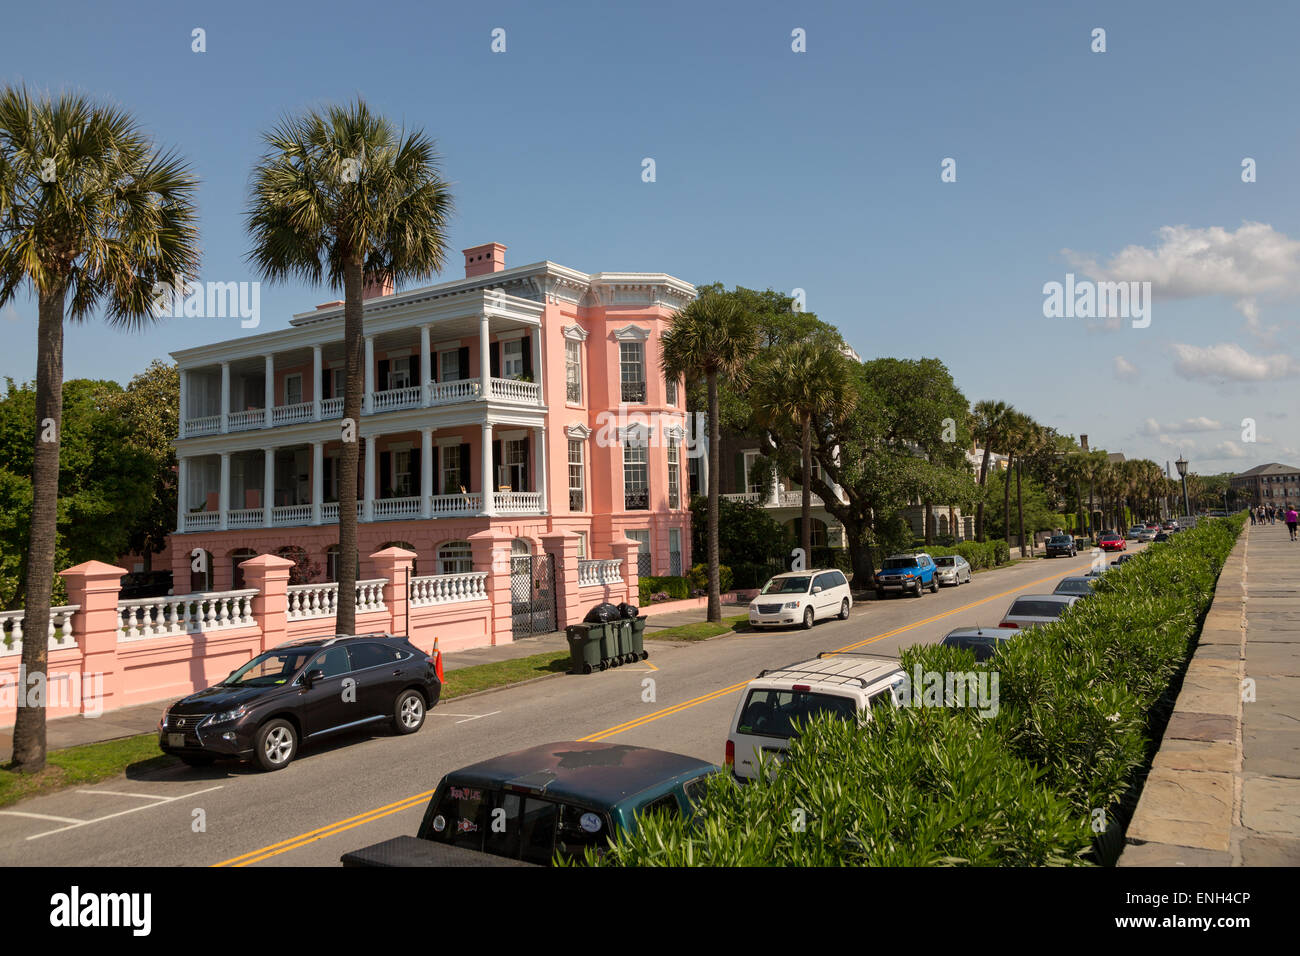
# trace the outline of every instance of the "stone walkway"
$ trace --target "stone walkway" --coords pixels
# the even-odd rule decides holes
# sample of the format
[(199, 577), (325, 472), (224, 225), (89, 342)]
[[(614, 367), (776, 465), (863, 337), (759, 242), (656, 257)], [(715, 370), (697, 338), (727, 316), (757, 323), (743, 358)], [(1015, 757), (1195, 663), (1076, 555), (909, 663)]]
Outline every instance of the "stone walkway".
[(1246, 527), (1225, 565), (1174, 711), (1127, 833), (1128, 846), (1118, 862), (1123, 866), (1166, 865), (1300, 866), (1300, 543), (1291, 542), (1284, 524)]

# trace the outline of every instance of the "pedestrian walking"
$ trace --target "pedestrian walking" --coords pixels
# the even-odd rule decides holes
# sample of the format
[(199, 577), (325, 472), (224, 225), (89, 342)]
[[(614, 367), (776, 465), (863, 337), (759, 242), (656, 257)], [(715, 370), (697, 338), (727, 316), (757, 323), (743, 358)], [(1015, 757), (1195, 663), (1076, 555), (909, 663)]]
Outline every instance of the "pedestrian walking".
[(1297, 522), (1300, 516), (1292, 505), (1285, 514), (1285, 520), (1289, 533), (1290, 541), (1297, 541)]
[(1250, 513), (1250, 522), (1252, 526), (1257, 525), (1257, 516), (1255, 510), (1251, 508)]

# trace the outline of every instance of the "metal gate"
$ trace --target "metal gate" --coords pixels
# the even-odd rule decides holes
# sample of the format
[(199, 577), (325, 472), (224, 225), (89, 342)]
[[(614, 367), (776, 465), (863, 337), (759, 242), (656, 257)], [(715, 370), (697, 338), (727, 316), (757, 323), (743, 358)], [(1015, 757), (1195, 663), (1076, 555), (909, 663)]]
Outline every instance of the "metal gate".
[(513, 555), (511, 563), (512, 637), (518, 639), (553, 632), (556, 627), (555, 570), (551, 555), (544, 553), (539, 555)]

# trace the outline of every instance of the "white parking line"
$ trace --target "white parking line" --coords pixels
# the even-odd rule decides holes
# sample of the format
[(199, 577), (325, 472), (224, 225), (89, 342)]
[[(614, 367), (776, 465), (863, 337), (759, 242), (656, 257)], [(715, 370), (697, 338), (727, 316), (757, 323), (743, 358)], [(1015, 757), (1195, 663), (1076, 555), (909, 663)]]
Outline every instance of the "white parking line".
[(6, 815), (46, 820), (57, 822), (76, 823), (81, 821), (70, 818), (28, 812), (5, 810), (0, 810), (0, 815)]
[[(158, 795), (126, 794), (101, 791), (79, 790), (79, 793), (87, 794), (106, 793), (110, 795), (138, 797), (151, 800), (151, 803), (131, 808), (88, 820), (70, 820), (70, 825), (28, 836), (27, 841), (36, 839), (136, 812), (221, 789), (225, 785), (218, 785), (178, 796), (167, 797)], [(0, 811), (17, 814), (17, 811)]]
[(456, 721), (458, 724), (502, 713), (498, 710), (491, 713), (474, 715), (451, 713), (443, 711), (433, 711), (429, 712), (429, 716), (464, 718)]

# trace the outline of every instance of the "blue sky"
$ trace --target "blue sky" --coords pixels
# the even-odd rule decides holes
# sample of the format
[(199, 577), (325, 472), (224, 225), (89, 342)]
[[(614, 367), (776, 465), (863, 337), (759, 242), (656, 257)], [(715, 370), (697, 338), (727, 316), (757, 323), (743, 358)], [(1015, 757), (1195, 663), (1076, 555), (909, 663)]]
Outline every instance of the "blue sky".
[[(0, 36), (0, 81), (49, 90), (76, 89), (125, 106), (163, 143), (187, 155), (199, 176), (204, 280), (250, 280), (241, 212), (260, 136), (281, 114), (361, 94), (377, 109), (436, 138), (457, 201), (446, 279), (462, 275), (458, 249), (491, 240), (507, 244), (507, 265), (549, 259), (586, 271), (666, 271), (693, 282), (806, 290), (808, 308), (838, 326), (863, 357), (938, 355), (970, 399), (1001, 398), (1066, 433), (1089, 433), (1092, 444), (1164, 461), (1183, 451), (1198, 471), (1240, 470), (1270, 459), (1300, 464), (1295, 401), (1300, 374), (1300, 135), (1294, 122), (1300, 8), (1288, 3), (1093, 3), (1085, 5), (1026, 3), (384, 3), (101, 3), (10, 6)], [(175, 319), (144, 334), (123, 335), (95, 320), (67, 334), (65, 375), (125, 379), (171, 350), (241, 335), (238, 320)], [(1153, 281), (1151, 326), (1043, 317), (1043, 286), (1066, 276)], [(0, 376), (34, 377), (35, 304), (22, 299), (0, 311)], [(263, 286), (261, 331), (285, 326), (291, 314), (337, 296), (322, 287)], [(957, 182), (940, 182), (940, 161), (957, 160)], [(1256, 419), (1258, 444), (1243, 443), (1240, 422)], [(1257, 182), (1242, 183), (1242, 158), (1257, 161)], [(191, 30), (206, 30), (207, 52), (191, 52)], [(506, 30), (506, 53), (491, 52), (491, 30)], [(656, 160), (656, 182), (641, 182), (642, 158)], [(1093, 28), (1106, 30), (1106, 53), (1091, 52)], [(791, 51), (793, 29), (806, 30), (806, 53)]]

